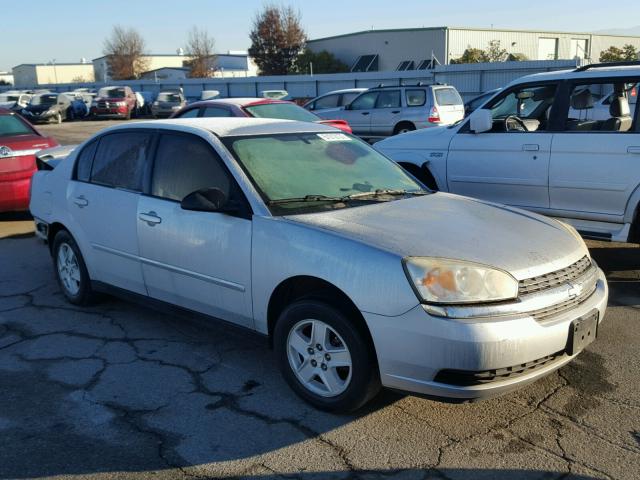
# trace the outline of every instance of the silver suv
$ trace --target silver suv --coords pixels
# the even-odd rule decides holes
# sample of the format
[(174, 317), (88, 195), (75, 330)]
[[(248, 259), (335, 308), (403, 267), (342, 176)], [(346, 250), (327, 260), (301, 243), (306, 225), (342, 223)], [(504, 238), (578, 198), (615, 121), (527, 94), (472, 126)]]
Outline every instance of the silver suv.
[(383, 137), (434, 126), (450, 125), (464, 118), (464, 103), (460, 95), (454, 87), (445, 85), (424, 85), (420, 84), (411, 86), (383, 86), (370, 89), (362, 93), (349, 104), (340, 108), (317, 111), (317, 115), (326, 119), (342, 119), (347, 121), (355, 134), (365, 138)]

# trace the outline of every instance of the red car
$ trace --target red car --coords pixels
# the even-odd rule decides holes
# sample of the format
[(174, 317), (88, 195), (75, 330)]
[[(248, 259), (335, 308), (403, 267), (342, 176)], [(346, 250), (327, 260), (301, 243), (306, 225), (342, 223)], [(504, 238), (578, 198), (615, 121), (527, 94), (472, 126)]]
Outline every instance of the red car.
[(36, 169), (35, 153), (42, 149), (54, 147), (59, 145), (54, 139), (43, 135), (19, 115), (6, 109), (0, 109), (0, 212), (28, 210), (29, 192), (31, 178)]
[(170, 118), (218, 117), (245, 117), (270, 118), (320, 123), (336, 127), (348, 133), (353, 133), (349, 125), (345, 120), (324, 120), (294, 103), (289, 101), (259, 98), (226, 98), (200, 101), (187, 105), (173, 114)]

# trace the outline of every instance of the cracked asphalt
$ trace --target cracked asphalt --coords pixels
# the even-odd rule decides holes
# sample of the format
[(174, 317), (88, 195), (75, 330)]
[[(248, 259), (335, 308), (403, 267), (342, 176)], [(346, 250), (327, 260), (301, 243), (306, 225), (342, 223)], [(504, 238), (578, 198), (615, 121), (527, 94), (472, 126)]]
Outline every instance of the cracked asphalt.
[(0, 478), (183, 479), (217, 478), (370, 479), (640, 479), (640, 249), (631, 245), (590, 243), (592, 254), (607, 273), (611, 289), (610, 306), (597, 338), (575, 361), (555, 373), (519, 391), (497, 399), (457, 406), (385, 391), (364, 410), (348, 417), (319, 412), (296, 398), (279, 375), (273, 356), (262, 338), (223, 325), (150, 309), (107, 296), (88, 309), (66, 303), (56, 283), (47, 248), (34, 237), (28, 216), (0, 214)]

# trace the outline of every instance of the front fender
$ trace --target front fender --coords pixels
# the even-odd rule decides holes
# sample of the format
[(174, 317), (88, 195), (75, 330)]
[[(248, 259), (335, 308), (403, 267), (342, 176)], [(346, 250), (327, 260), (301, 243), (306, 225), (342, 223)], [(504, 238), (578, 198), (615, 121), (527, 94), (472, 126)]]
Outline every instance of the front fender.
[(419, 302), (405, 275), (400, 257), (318, 227), (299, 224), (281, 217), (269, 217), (253, 216), (252, 259), (252, 292), (255, 326), (257, 330), (264, 333), (268, 332), (267, 312), (270, 299), (276, 287), (289, 278), (300, 276), (309, 276), (321, 279), (335, 286), (346, 294), (361, 312), (372, 312), (385, 316), (397, 316), (415, 307)]

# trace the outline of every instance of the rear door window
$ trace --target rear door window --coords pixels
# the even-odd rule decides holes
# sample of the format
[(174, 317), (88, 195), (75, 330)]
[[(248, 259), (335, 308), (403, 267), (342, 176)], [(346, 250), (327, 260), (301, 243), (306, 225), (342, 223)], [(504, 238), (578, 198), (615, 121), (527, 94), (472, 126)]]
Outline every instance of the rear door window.
[(443, 106), (462, 105), (463, 101), (460, 95), (455, 89), (451, 88), (440, 88), (434, 90), (436, 102), (438, 105)]
[(177, 118), (193, 118), (198, 117), (198, 116), (200, 109), (198, 108), (192, 108), (181, 113)]
[(380, 92), (377, 99), (376, 104), (376, 108), (400, 108), (401, 104), (400, 90), (386, 90)]
[(121, 132), (109, 134), (101, 137), (95, 156), (91, 172), (91, 182), (101, 185), (135, 191), (142, 191), (144, 173), (146, 162), (149, 152), (153, 135), (151, 132)]
[(97, 147), (98, 143), (97, 139), (83, 148), (81, 152), (80, 152), (76, 161), (76, 179), (79, 181), (87, 182), (90, 180), (92, 164), (93, 164), (94, 157)]

